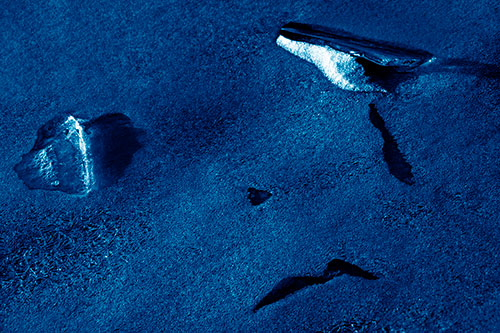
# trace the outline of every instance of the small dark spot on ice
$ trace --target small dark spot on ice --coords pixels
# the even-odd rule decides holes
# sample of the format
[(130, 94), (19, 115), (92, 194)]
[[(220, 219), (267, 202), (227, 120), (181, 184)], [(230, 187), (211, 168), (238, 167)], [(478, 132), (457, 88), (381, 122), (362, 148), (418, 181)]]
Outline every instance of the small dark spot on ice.
[(272, 194), (264, 190), (259, 190), (252, 187), (249, 187), (247, 192), (248, 194), (248, 199), (250, 200), (251, 204), (255, 206), (263, 203), (267, 200), (272, 196)]

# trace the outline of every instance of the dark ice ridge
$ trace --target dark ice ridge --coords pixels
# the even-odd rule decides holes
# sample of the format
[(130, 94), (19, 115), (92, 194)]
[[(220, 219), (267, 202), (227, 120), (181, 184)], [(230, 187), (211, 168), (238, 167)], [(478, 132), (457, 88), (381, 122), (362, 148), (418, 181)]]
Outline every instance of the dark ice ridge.
[(248, 198), (253, 206), (256, 206), (261, 204), (268, 200), (272, 195), (271, 193), (263, 190), (259, 190), (252, 187), (249, 187), (247, 192), (248, 194)]
[(386, 127), (383, 119), (378, 112), (374, 104), (369, 104), (370, 110), (369, 116), (372, 124), (381, 132), (384, 143), (382, 150), (384, 158), (389, 168), (389, 172), (402, 182), (411, 185), (415, 183), (413, 175), (411, 171), (412, 167), (405, 159), (404, 155), (400, 151), (397, 143)]
[(288, 277), (282, 280), (254, 307), (253, 311), (256, 312), (261, 308), (276, 302), (302, 289), (313, 285), (325, 283), (336, 277), (344, 274), (357, 277), (361, 277), (370, 280), (375, 280), (379, 278), (373, 274), (364, 270), (357, 266), (340, 259), (335, 259), (330, 261), (325, 271), (319, 276), (308, 276)]

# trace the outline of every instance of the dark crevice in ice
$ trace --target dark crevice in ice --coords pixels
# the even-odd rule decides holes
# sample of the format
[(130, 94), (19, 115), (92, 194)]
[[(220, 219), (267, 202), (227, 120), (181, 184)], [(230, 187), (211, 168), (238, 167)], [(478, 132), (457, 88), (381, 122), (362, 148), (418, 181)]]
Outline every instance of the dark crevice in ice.
[(252, 205), (256, 206), (261, 204), (268, 200), (272, 195), (272, 194), (268, 192), (263, 190), (259, 190), (252, 187), (251, 187), (247, 189), (248, 198)]
[(400, 151), (397, 143), (392, 135), (387, 129), (384, 121), (378, 112), (374, 104), (369, 104), (370, 111), (369, 115), (371, 123), (381, 132), (384, 143), (382, 150), (383, 152), (384, 159), (388, 166), (389, 172), (399, 180), (409, 185), (411, 185), (415, 183), (411, 165), (406, 160), (404, 156)]
[(347, 275), (365, 278), (365, 279), (374, 280), (379, 279), (375, 275), (362, 269), (357, 266), (340, 259), (333, 259), (328, 265), (326, 270), (319, 276), (300, 276), (288, 277), (280, 281), (276, 285), (265, 297), (263, 297), (253, 309), (254, 313), (263, 307), (276, 302), (304, 288), (318, 284), (323, 284), (338, 276), (345, 274)]

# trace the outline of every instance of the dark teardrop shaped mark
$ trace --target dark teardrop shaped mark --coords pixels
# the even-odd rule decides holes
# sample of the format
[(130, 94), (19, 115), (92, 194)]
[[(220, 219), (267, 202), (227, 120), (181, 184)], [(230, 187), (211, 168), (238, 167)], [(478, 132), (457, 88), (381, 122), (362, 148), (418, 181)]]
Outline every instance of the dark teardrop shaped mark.
[(415, 183), (413, 175), (411, 171), (412, 167), (405, 159), (404, 155), (400, 151), (394, 138), (387, 129), (384, 121), (378, 112), (374, 104), (369, 104), (370, 110), (369, 116), (372, 124), (381, 132), (384, 143), (382, 150), (384, 158), (389, 168), (389, 172), (399, 180), (409, 185), (413, 185)]
[(359, 267), (339, 259), (333, 259), (328, 265), (326, 270), (319, 276), (295, 276), (286, 278), (277, 283), (275, 287), (264, 297), (258, 303), (253, 309), (254, 313), (263, 307), (269, 305), (287, 297), (288, 296), (300, 290), (313, 285), (319, 284), (323, 284), (338, 276), (344, 274), (352, 276), (361, 277), (370, 280), (374, 280), (379, 279), (375, 275), (362, 269)]
[(117, 113), (103, 115), (86, 123), (86, 131), (89, 135), (94, 163), (94, 170), (96, 177), (96, 183), (98, 187), (108, 186), (116, 182), (119, 178), (123, 176), (125, 170), (132, 160), (133, 155), (142, 147), (138, 137), (143, 134), (143, 131), (133, 127), (130, 118), (123, 114)]
[(263, 203), (269, 199), (272, 195), (272, 194), (266, 191), (262, 190), (258, 190), (252, 187), (250, 187), (247, 192), (248, 194), (248, 198), (253, 206), (259, 205)]

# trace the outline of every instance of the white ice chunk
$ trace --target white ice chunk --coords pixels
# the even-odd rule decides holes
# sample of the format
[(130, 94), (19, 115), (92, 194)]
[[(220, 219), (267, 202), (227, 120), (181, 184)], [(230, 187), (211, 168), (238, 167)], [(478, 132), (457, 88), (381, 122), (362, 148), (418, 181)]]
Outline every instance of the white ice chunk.
[(278, 45), (291, 53), (317, 66), (328, 79), (334, 84), (344, 90), (357, 91), (385, 91), (377, 86), (368, 82), (368, 78), (364, 74), (364, 69), (360, 64), (356, 62), (355, 57), (343, 52), (338, 51), (330, 47), (295, 41), (280, 35), (276, 41)]

